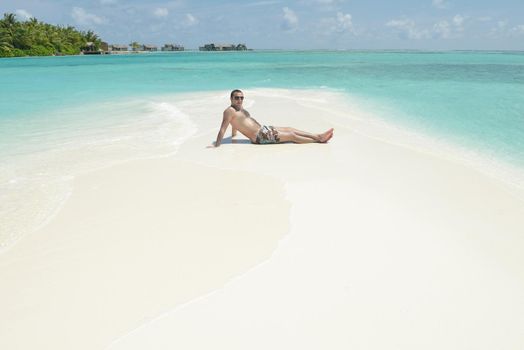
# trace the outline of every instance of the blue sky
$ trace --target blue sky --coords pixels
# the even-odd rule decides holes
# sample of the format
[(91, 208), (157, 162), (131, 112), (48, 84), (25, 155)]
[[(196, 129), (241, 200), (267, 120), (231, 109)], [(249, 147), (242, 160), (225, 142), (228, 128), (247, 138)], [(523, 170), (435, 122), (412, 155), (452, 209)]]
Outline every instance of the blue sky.
[(207, 42), (232, 43), (246, 43), (248, 47), (258, 49), (459, 49), (524, 50), (524, 0), (473, 1), (469, 0), (299, 0), (292, 1), (266, 0), (198, 0), (145, 1), (133, 0), (1, 0), (0, 11), (15, 13), (21, 21), (32, 16), (42, 21), (55, 24), (72, 25), (83, 30), (92, 29), (107, 42), (117, 44), (128, 44), (133, 41), (150, 44), (179, 43), (188, 48), (195, 48)]

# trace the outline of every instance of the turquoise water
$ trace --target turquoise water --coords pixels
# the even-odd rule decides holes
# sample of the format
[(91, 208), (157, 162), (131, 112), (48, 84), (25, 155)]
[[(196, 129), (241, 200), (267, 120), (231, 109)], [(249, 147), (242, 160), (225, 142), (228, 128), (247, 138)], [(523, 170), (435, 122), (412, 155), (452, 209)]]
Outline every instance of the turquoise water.
[[(524, 52), (401, 52), (255, 51), (232, 53), (190, 52), (135, 55), (121, 55), (0, 59), (0, 223), (0, 251), (11, 246), (20, 238), (44, 224), (60, 207), (72, 192), (72, 179), (80, 173), (135, 158), (147, 158), (172, 154), (182, 142), (198, 131), (195, 122), (181, 111), (172, 100), (172, 94), (197, 91), (219, 91), (226, 96), (231, 89), (275, 88), (335, 90), (369, 114), (391, 124), (457, 147), (487, 161), (488, 173), (504, 164), (517, 169), (516, 176), (508, 181), (524, 186), (524, 59)], [(219, 116), (221, 111), (209, 111)]]
[[(56, 117), (54, 112), (72, 106), (88, 106), (95, 103), (116, 101), (121, 98), (139, 98), (159, 94), (208, 90), (230, 90), (234, 88), (274, 87), (283, 88), (320, 88), (335, 89), (358, 97), (371, 108), (375, 108), (382, 118), (418, 129), (519, 166), (524, 166), (524, 52), (376, 52), (330, 51), (207, 53), (203, 52), (163, 53), (147, 55), (122, 55), (1, 59), (0, 64), (0, 140), (0, 146), (5, 149), (11, 146), (9, 142), (18, 140), (30, 128), (53, 128), (54, 123), (63, 125), (76, 115)], [(90, 118), (111, 118), (94, 114)], [(81, 112), (77, 117), (86, 118)]]

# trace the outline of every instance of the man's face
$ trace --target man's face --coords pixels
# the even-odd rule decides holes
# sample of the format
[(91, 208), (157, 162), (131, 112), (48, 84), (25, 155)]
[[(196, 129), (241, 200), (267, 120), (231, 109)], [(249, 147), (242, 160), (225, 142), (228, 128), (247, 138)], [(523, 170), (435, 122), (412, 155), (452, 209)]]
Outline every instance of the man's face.
[(233, 107), (239, 108), (241, 107), (243, 102), (244, 96), (242, 92), (235, 92), (233, 96), (231, 98), (231, 103)]

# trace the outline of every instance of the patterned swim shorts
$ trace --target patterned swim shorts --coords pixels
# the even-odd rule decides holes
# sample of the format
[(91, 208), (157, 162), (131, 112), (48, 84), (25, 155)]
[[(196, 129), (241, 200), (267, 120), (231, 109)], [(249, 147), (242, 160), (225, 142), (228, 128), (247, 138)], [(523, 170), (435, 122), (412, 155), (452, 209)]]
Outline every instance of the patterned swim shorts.
[(273, 126), (267, 126), (263, 125), (260, 129), (257, 134), (255, 143), (258, 144), (272, 144), (279, 143), (280, 141), (279, 137), (278, 132)]

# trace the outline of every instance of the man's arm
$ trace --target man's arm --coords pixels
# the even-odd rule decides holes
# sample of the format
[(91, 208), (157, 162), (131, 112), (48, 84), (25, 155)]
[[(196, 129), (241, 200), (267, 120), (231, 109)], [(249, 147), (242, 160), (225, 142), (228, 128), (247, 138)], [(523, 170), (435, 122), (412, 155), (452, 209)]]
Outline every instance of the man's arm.
[(221, 143), (228, 126), (230, 123), (233, 117), (233, 113), (229, 109), (225, 111), (224, 111), (222, 123), (219, 131), (217, 137), (216, 141), (214, 145), (215, 147), (219, 147)]

